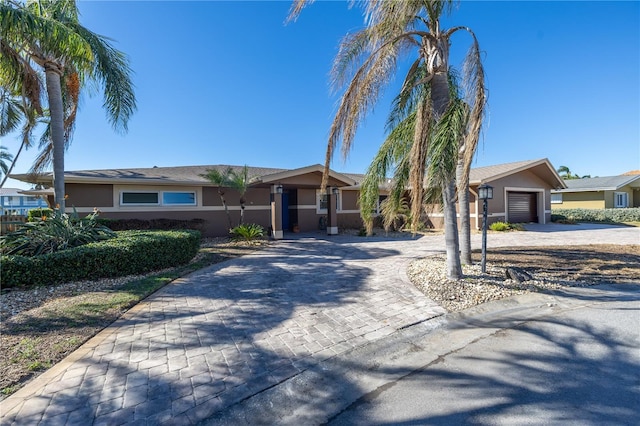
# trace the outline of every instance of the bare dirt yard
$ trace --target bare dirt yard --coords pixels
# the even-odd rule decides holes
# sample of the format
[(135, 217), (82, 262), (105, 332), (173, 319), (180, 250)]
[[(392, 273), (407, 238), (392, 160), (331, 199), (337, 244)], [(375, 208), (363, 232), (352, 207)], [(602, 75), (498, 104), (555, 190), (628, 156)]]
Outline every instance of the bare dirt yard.
[[(474, 266), (463, 266), (464, 279), (457, 281), (445, 279), (444, 256), (436, 256), (414, 261), (409, 267), (408, 274), (413, 283), (429, 297), (451, 312), (459, 311), (486, 302), (528, 292), (560, 290), (567, 287), (584, 287), (599, 284), (612, 283), (640, 285), (640, 245), (588, 245), (571, 247), (511, 247), (492, 249), (487, 253), (487, 273), (482, 275), (479, 263), (482, 255), (478, 252), (473, 253)], [(531, 280), (519, 282), (506, 278), (506, 267), (518, 267), (531, 275)]]

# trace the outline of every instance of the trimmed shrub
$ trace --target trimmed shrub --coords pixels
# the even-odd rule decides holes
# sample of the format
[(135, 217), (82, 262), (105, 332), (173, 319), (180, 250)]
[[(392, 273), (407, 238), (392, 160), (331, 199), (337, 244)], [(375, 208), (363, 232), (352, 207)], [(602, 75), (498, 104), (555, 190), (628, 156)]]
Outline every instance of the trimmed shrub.
[(556, 222), (565, 221), (570, 223), (573, 222), (595, 222), (612, 223), (635, 222), (640, 222), (640, 208), (621, 208), (599, 209), (552, 209), (551, 221)]
[(121, 219), (99, 218), (99, 223), (115, 231), (136, 230), (176, 230), (189, 229), (203, 231), (206, 221), (202, 219), (179, 220), (175, 219), (152, 219), (148, 220), (134, 219)]
[(231, 229), (232, 238), (238, 240), (251, 241), (260, 238), (264, 237), (264, 229), (262, 226), (255, 224), (243, 224)]
[(192, 230), (183, 231), (119, 231), (117, 238), (85, 245), (53, 253), (33, 257), (17, 256), (1, 256), (1, 283), (3, 288), (14, 287), (27, 287), (49, 285), (81, 280), (122, 276), (147, 272), (188, 263), (198, 252), (200, 244), (200, 233)]

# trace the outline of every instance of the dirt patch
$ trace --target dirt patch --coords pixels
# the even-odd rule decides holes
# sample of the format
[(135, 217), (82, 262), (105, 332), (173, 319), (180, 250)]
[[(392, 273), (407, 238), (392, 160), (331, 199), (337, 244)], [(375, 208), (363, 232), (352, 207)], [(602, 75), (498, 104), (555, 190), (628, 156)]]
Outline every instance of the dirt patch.
[[(558, 281), (577, 281), (588, 284), (621, 283), (640, 284), (640, 245), (586, 245), (588, 246), (568, 247), (503, 248), (491, 249), (487, 256), (487, 260), (493, 264), (500, 267), (515, 266), (520, 267), (535, 276), (540, 276)], [(474, 258), (480, 259), (479, 252)]]
[[(445, 275), (445, 256), (434, 256), (414, 261), (408, 269), (408, 276), (417, 288), (450, 312), (457, 312), (487, 302), (529, 292), (560, 290), (567, 287), (583, 287), (592, 285), (610, 283), (640, 285), (640, 245), (588, 245), (573, 247), (511, 247), (490, 249), (487, 254), (487, 271), (483, 275), (480, 265), (481, 255), (478, 251), (473, 253), (474, 264), (463, 266), (463, 278), (459, 280), (448, 280)], [(506, 278), (506, 267), (518, 267), (531, 275), (531, 280), (519, 282)]]

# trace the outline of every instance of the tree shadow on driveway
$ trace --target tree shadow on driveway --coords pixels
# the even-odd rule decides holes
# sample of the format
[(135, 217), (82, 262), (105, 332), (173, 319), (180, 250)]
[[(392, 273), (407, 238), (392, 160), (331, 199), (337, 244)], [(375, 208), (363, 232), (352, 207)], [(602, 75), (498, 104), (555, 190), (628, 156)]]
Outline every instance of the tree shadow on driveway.
[[(365, 249), (322, 241), (301, 241), (275, 245), (257, 253), (213, 266), (172, 283), (145, 300), (71, 357), (77, 359), (71, 364), (64, 364), (43, 374), (44, 389), (29, 389), (29, 385), (2, 403), (5, 421), (50, 422), (65, 424), (119, 424), (139, 421), (150, 424), (194, 424), (221, 409), (277, 384), (322, 360), (366, 342), (365, 335), (386, 327), (385, 320), (392, 312), (379, 313), (373, 304), (367, 304), (368, 290), (367, 281), (373, 271), (352, 261), (396, 256), (396, 251), (372, 247)], [(18, 401), (30, 392), (34, 393), (22, 403)]]

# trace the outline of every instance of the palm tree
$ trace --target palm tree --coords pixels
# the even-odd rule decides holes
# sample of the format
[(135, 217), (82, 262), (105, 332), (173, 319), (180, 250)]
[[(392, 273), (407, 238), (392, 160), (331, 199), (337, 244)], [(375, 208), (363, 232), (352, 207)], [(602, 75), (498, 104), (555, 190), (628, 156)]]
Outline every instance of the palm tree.
[(221, 171), (217, 169), (207, 169), (206, 171), (207, 173), (201, 176), (205, 178), (215, 185), (217, 186), (217, 190), (222, 204), (226, 213), (230, 231), (233, 227), (231, 217), (228, 208), (225, 197), (225, 188), (232, 186), (230, 177), (234, 171), (231, 167), (227, 167)]
[(0, 168), (1, 174), (8, 175), (9, 170), (9, 166), (6, 162), (11, 162), (13, 159), (13, 155), (9, 153), (6, 147), (2, 146), (0, 146)]
[(128, 120), (135, 110), (136, 105), (127, 58), (123, 53), (112, 47), (107, 38), (94, 33), (79, 24), (77, 4), (74, 0), (32, 0), (24, 3), (4, 2), (0, 5), (0, 38), (3, 42), (2, 52), (12, 52), (11, 57), (18, 58), (11, 64), (1, 63), (3, 74), (10, 73), (15, 80), (16, 74), (28, 65), (33, 69), (35, 65), (44, 72), (50, 122), (49, 133), (51, 145), (45, 145), (39, 164), (53, 163), (53, 175), (56, 206), (64, 213), (64, 152), (71, 140), (80, 91), (89, 82), (94, 83), (103, 89), (104, 103), (108, 119), (116, 131), (126, 132)]
[(240, 218), (239, 224), (242, 225), (244, 222), (244, 214), (246, 201), (245, 196), (249, 183), (249, 169), (247, 165), (246, 165), (238, 172), (232, 169), (229, 175), (229, 182), (230, 186), (238, 192), (240, 196), (239, 200), (241, 209)]
[[(468, 176), (480, 133), (485, 104), (484, 77), (478, 42), (473, 32), (467, 27), (440, 28), (440, 18), (451, 10), (453, 1), (422, 0), (418, 1), (373, 1), (365, 3), (366, 28), (343, 39), (331, 73), (333, 87), (345, 89), (329, 133), (322, 186), (326, 187), (330, 162), (337, 144), (341, 140), (343, 156), (348, 154), (358, 126), (368, 112), (376, 103), (384, 88), (394, 78), (399, 60), (408, 57), (414, 60), (405, 76), (403, 86), (392, 111), (390, 122), (393, 128), (415, 113), (412, 139), (408, 156), (408, 184), (411, 191), (411, 210), (412, 230), (417, 230), (423, 206), (425, 184), (435, 185), (441, 192), (444, 215), (447, 258), (447, 277), (460, 278), (462, 274), (460, 258), (456, 208), (456, 183), (468, 190)], [(463, 87), (468, 87), (465, 103), (457, 100), (459, 88), (449, 66), (450, 37), (459, 30), (471, 34), (472, 42), (466, 62)], [(294, 20), (309, 0), (297, 0), (292, 7), (289, 19)]]
[(587, 175), (581, 176), (577, 174), (572, 173), (570, 169), (566, 166), (561, 166), (556, 170), (562, 179), (567, 180), (580, 179), (587, 178), (591, 178), (591, 175)]
[[(34, 105), (28, 96), (18, 96), (12, 95), (9, 91), (0, 86), (0, 137), (20, 129), (21, 144), (2, 180), (0, 183), (0, 188), (4, 186), (8, 177), (15, 166), (23, 149), (28, 149), (33, 145), (32, 134), (36, 126), (42, 123), (48, 126), (48, 121), (45, 116), (44, 112), (39, 104)], [(22, 83), (18, 81), (17, 86), (18, 88)], [(19, 90), (20, 93), (24, 93), (24, 90)]]

